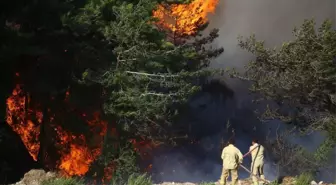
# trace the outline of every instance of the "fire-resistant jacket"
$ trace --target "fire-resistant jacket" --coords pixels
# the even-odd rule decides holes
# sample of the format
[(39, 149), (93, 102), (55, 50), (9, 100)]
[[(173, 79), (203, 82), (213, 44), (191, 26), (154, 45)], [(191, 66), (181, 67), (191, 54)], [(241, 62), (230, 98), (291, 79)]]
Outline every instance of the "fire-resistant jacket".
[(264, 160), (264, 147), (262, 145), (255, 143), (254, 145), (250, 146), (249, 152), (250, 151), (252, 150), (251, 154), (252, 158), (252, 165), (254, 166), (258, 166), (263, 164)]
[(223, 167), (226, 169), (237, 169), (239, 164), (241, 164), (243, 160), (243, 156), (239, 149), (234, 146), (235, 145), (230, 144), (222, 150), (222, 154), (221, 157), (223, 161)]

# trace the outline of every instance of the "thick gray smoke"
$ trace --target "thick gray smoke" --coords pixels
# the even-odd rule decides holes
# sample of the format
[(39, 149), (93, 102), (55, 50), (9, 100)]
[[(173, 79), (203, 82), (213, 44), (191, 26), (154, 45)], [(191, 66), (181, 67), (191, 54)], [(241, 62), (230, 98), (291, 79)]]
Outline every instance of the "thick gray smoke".
[[(318, 25), (325, 19), (332, 19), (336, 26), (336, 0), (330, 0), (317, 1), (313, 0), (284, 0), (280, 1), (270, 0), (255, 0), (251, 1), (247, 0), (225, 0), (221, 1), (216, 13), (211, 19), (210, 27), (215, 27), (220, 29), (220, 39), (218, 39), (216, 45), (224, 47), (225, 51), (217, 60), (213, 62), (211, 67), (216, 68), (236, 67), (242, 71), (244, 66), (253, 56), (237, 47), (237, 36), (241, 35), (246, 37), (254, 33), (258, 39), (266, 41), (266, 45), (270, 47), (279, 46), (285, 41), (292, 39), (292, 31), (295, 26), (300, 26), (304, 19), (309, 19), (314, 18)], [(313, 151), (323, 139), (321, 134), (315, 133), (316, 134), (299, 139), (296, 138), (293, 142), (298, 143)], [(238, 105), (245, 101), (250, 101), (247, 95), (246, 86), (239, 81), (227, 79), (226, 81), (235, 92), (240, 100)], [(328, 179), (328, 176), (322, 176), (321, 179)]]
[[(247, 152), (252, 137), (264, 138), (271, 129), (272, 133), (277, 126), (286, 127), (280, 123), (262, 124), (257, 120), (253, 114), (254, 107), (251, 104), (251, 97), (248, 96), (247, 85), (239, 81), (230, 79), (224, 79), (230, 88), (234, 90), (235, 97), (222, 103), (217, 97), (211, 97), (208, 93), (192, 103), (194, 108), (188, 117), (185, 121), (197, 125), (199, 132), (208, 132), (205, 137), (201, 140), (199, 149), (191, 150), (176, 150), (155, 158), (153, 165), (156, 171), (161, 174), (159, 179), (163, 181), (194, 181), (198, 182), (203, 181), (217, 181), (220, 175), (221, 167), (220, 152), (218, 148), (221, 138), (227, 139), (232, 134), (225, 132), (227, 120), (230, 120), (236, 134), (236, 143), (243, 153)], [(210, 16), (210, 22), (209, 29), (216, 28), (220, 29), (220, 36), (214, 44), (219, 47), (224, 47), (224, 53), (211, 64), (211, 68), (218, 68), (235, 67), (243, 71), (243, 65), (254, 57), (237, 47), (237, 36), (241, 35), (246, 37), (255, 34), (258, 39), (265, 40), (267, 46), (273, 47), (279, 45), (283, 42), (291, 39), (294, 26), (300, 26), (304, 19), (309, 19), (314, 18), (319, 25), (326, 18), (332, 19), (335, 23), (336, 18), (335, 13), (336, 5), (335, 0), (221, 0), (215, 15)], [(309, 142), (310, 149), (314, 149), (312, 143), (316, 146), (321, 142), (322, 138), (317, 134), (301, 140), (295, 140), (295, 142), (305, 145)], [(269, 180), (273, 180), (276, 176), (275, 169), (271, 162), (267, 162), (265, 169), (266, 176)], [(247, 173), (241, 170), (240, 179), (248, 177)], [(244, 164), (249, 168), (250, 159), (245, 159)], [(196, 154), (202, 150), (203, 154)], [(328, 177), (321, 177), (324, 179)]]
[(221, 68), (229, 66), (241, 67), (252, 57), (238, 48), (237, 47), (237, 35), (248, 36), (254, 33), (259, 39), (264, 40), (268, 46), (274, 46), (279, 45), (283, 42), (291, 39), (293, 27), (301, 25), (304, 19), (308, 19), (315, 18), (318, 24), (327, 18), (335, 20), (335, 0), (325, 0), (321, 1), (309, 0), (284, 0), (280, 1), (270, 0), (221, 0), (216, 11), (216, 14), (211, 17), (209, 28), (220, 28), (220, 37), (216, 43), (219, 46), (224, 46), (225, 52), (219, 59), (212, 63), (212, 67)]
[[(314, 18), (318, 24), (327, 18), (333, 20), (335, 23), (336, 18), (335, 15), (336, 4), (335, 0), (325, 0), (321, 1), (311, 0), (283, 0), (279, 1), (273, 0), (221, 0), (216, 11), (216, 14), (211, 17), (210, 22), (209, 29), (214, 28), (220, 28), (220, 38), (216, 41), (215, 45), (224, 47), (225, 51), (219, 58), (212, 63), (211, 68), (218, 68), (235, 67), (242, 70), (244, 64), (246, 64), (253, 56), (237, 47), (237, 36), (240, 35), (247, 37), (254, 33), (258, 39), (266, 41), (266, 45), (271, 47), (281, 45), (282, 42), (290, 40), (292, 37), (292, 31), (295, 26), (300, 26), (303, 22), (304, 19), (309, 19)], [(240, 83), (232, 80), (227, 80), (230, 86), (239, 92), (246, 90), (246, 87), (241, 85)]]

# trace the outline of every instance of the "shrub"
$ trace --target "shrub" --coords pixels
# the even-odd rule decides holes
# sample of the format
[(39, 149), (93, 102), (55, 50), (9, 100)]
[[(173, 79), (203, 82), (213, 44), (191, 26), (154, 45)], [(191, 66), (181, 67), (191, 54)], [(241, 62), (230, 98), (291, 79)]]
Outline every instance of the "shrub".
[(217, 183), (211, 182), (203, 182), (198, 185), (215, 185)]
[(270, 182), (268, 185), (279, 185), (279, 183), (276, 179), (275, 181)]
[(142, 175), (138, 174), (134, 173), (135, 174), (131, 174), (128, 178), (127, 181), (120, 182), (120, 180), (114, 180), (112, 179), (111, 185), (152, 185), (152, 181), (150, 176), (148, 176), (145, 174), (140, 174)]
[(128, 181), (127, 185), (152, 185), (152, 182), (151, 177), (150, 177), (145, 174), (140, 175), (136, 175), (132, 174), (128, 179)]
[(79, 180), (75, 178), (56, 178), (58, 179), (47, 180), (42, 182), (42, 185), (85, 185), (83, 181), (81, 180)]
[(296, 178), (295, 185), (306, 185), (311, 183), (312, 180), (313, 182), (314, 176), (310, 173), (304, 173), (300, 175)]

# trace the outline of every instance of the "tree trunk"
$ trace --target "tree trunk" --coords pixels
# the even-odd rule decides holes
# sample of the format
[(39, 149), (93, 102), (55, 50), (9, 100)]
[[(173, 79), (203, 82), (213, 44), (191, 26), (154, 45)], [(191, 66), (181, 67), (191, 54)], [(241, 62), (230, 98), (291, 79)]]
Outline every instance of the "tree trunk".
[(47, 106), (44, 106), (43, 115), (43, 120), (40, 127), (40, 133), (39, 138), (40, 144), (40, 148), (38, 156), (38, 160), (40, 164), (44, 167), (44, 169), (48, 171), (56, 168), (56, 166), (58, 158), (58, 154), (55, 148), (54, 137), (54, 132), (52, 127), (51, 127), (48, 113)]
[(39, 139), (38, 139), (40, 142), (40, 146), (38, 156), (38, 162), (43, 166), (44, 166), (46, 157), (46, 149), (47, 147), (45, 139), (46, 139), (45, 126), (47, 114), (47, 111), (45, 110), (43, 110), (43, 119), (40, 125), (40, 132)]

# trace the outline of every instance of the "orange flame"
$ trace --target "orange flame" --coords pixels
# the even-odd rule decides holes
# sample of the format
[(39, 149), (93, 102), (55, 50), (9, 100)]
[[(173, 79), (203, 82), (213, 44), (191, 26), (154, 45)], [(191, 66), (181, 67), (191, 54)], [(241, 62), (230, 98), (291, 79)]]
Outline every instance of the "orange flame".
[[(95, 132), (96, 134), (99, 129), (98, 134), (94, 135), (93, 140), (94, 146), (89, 147), (87, 143), (86, 139), (84, 135), (75, 136), (59, 127), (56, 130), (60, 139), (59, 146), (63, 148), (60, 152), (61, 152), (61, 158), (59, 168), (63, 173), (64, 175), (71, 176), (76, 175), (80, 176), (85, 175), (88, 171), (92, 163), (101, 153), (101, 149), (103, 142), (103, 137), (105, 136), (107, 129), (107, 122), (100, 120), (100, 116), (99, 112), (94, 112), (94, 120), (87, 120), (88, 125), (91, 127), (91, 131)], [(84, 113), (83, 117), (87, 116)], [(68, 146), (69, 148), (64, 147)]]
[[(103, 139), (107, 131), (107, 122), (100, 119), (100, 112), (94, 112), (91, 120), (91, 118), (85, 114), (80, 115), (88, 125), (93, 134), (89, 141), (91, 143), (89, 147), (87, 143), (87, 138), (83, 135), (76, 136), (71, 133), (66, 131), (59, 126), (55, 128), (57, 134), (58, 140), (55, 144), (59, 148), (60, 158), (58, 167), (64, 175), (71, 176), (76, 175), (81, 176), (87, 173), (92, 163), (101, 153), (103, 143)], [(34, 110), (29, 107), (31, 103), (30, 98), (27, 92), (24, 92), (21, 85), (16, 85), (12, 92), (12, 94), (7, 100), (6, 121), (11, 127), (20, 137), (28, 151), (35, 161), (37, 161), (37, 157), (40, 149), (40, 143), (39, 139), (40, 131), (40, 126), (43, 120), (43, 112)], [(71, 94), (67, 90), (65, 102), (66, 102)], [(51, 123), (55, 121), (55, 115), (49, 119)], [(20, 73), (15, 73), (18, 78)], [(34, 119), (36, 123), (33, 122)], [(49, 113), (50, 109), (48, 109)]]
[[(7, 100), (6, 105), (7, 103), (6, 121), (12, 128), (20, 137), (28, 151), (36, 162), (40, 146), (38, 139), (40, 132), (40, 125), (42, 122), (43, 116), (42, 112), (38, 111), (34, 111), (29, 109), (29, 99), (27, 95), (23, 91), (20, 85), (16, 85), (11, 96)], [(36, 124), (31, 119), (34, 115), (36, 119)]]
[[(104, 138), (107, 133), (107, 122), (101, 119), (101, 115), (99, 111), (97, 111), (92, 114), (81, 113), (80, 115), (88, 126), (92, 134), (90, 136), (82, 134), (76, 135), (66, 130), (57, 124), (55, 124), (57, 121), (56, 117), (58, 113), (54, 113), (49, 117), (50, 124), (54, 129), (57, 135), (56, 138), (55, 145), (58, 149), (60, 156), (57, 166), (61, 173), (66, 176), (83, 176), (88, 172), (92, 163), (101, 155)], [(40, 127), (43, 121), (43, 113), (35, 108), (30, 107), (32, 103), (29, 94), (23, 90), (21, 85), (16, 85), (11, 95), (7, 100), (7, 114), (6, 116), (7, 122), (12, 128), (21, 138), (25, 146), (32, 157), (36, 162), (40, 147), (40, 143), (39, 139), (40, 131)], [(142, 158), (146, 158), (150, 156), (152, 148), (161, 144), (159, 143), (155, 143), (141, 138), (140, 142), (134, 139), (130, 140), (133, 145), (135, 151), (139, 152)], [(102, 180), (103, 183), (110, 181), (116, 166), (113, 161), (104, 169), (104, 176)], [(109, 133), (118, 138), (117, 128), (111, 128)], [(66, 93), (65, 103), (70, 106), (69, 101), (70, 93), (69, 89)], [(112, 144), (118, 149), (118, 142)], [(51, 109), (47, 108), (49, 116), (51, 113)], [(151, 165), (147, 168), (151, 170)], [(16, 77), (20, 76), (17, 72)], [(55, 100), (55, 98), (51, 98), (51, 100)]]
[(71, 144), (70, 149), (70, 153), (66, 155), (62, 156), (61, 163), (59, 167), (60, 169), (65, 171), (67, 175), (73, 176), (74, 175), (84, 175), (89, 169), (90, 164), (92, 163), (94, 158), (90, 153), (90, 152), (87, 147), (83, 146), (79, 146), (74, 144)]
[(189, 4), (174, 4), (170, 6), (160, 5), (158, 7), (153, 13), (154, 17), (159, 19), (158, 24), (161, 27), (170, 30), (175, 33), (181, 35), (191, 35), (197, 32), (198, 28), (202, 26), (208, 22), (208, 18), (207, 17), (208, 13), (214, 13), (219, 0), (195, 0)]

